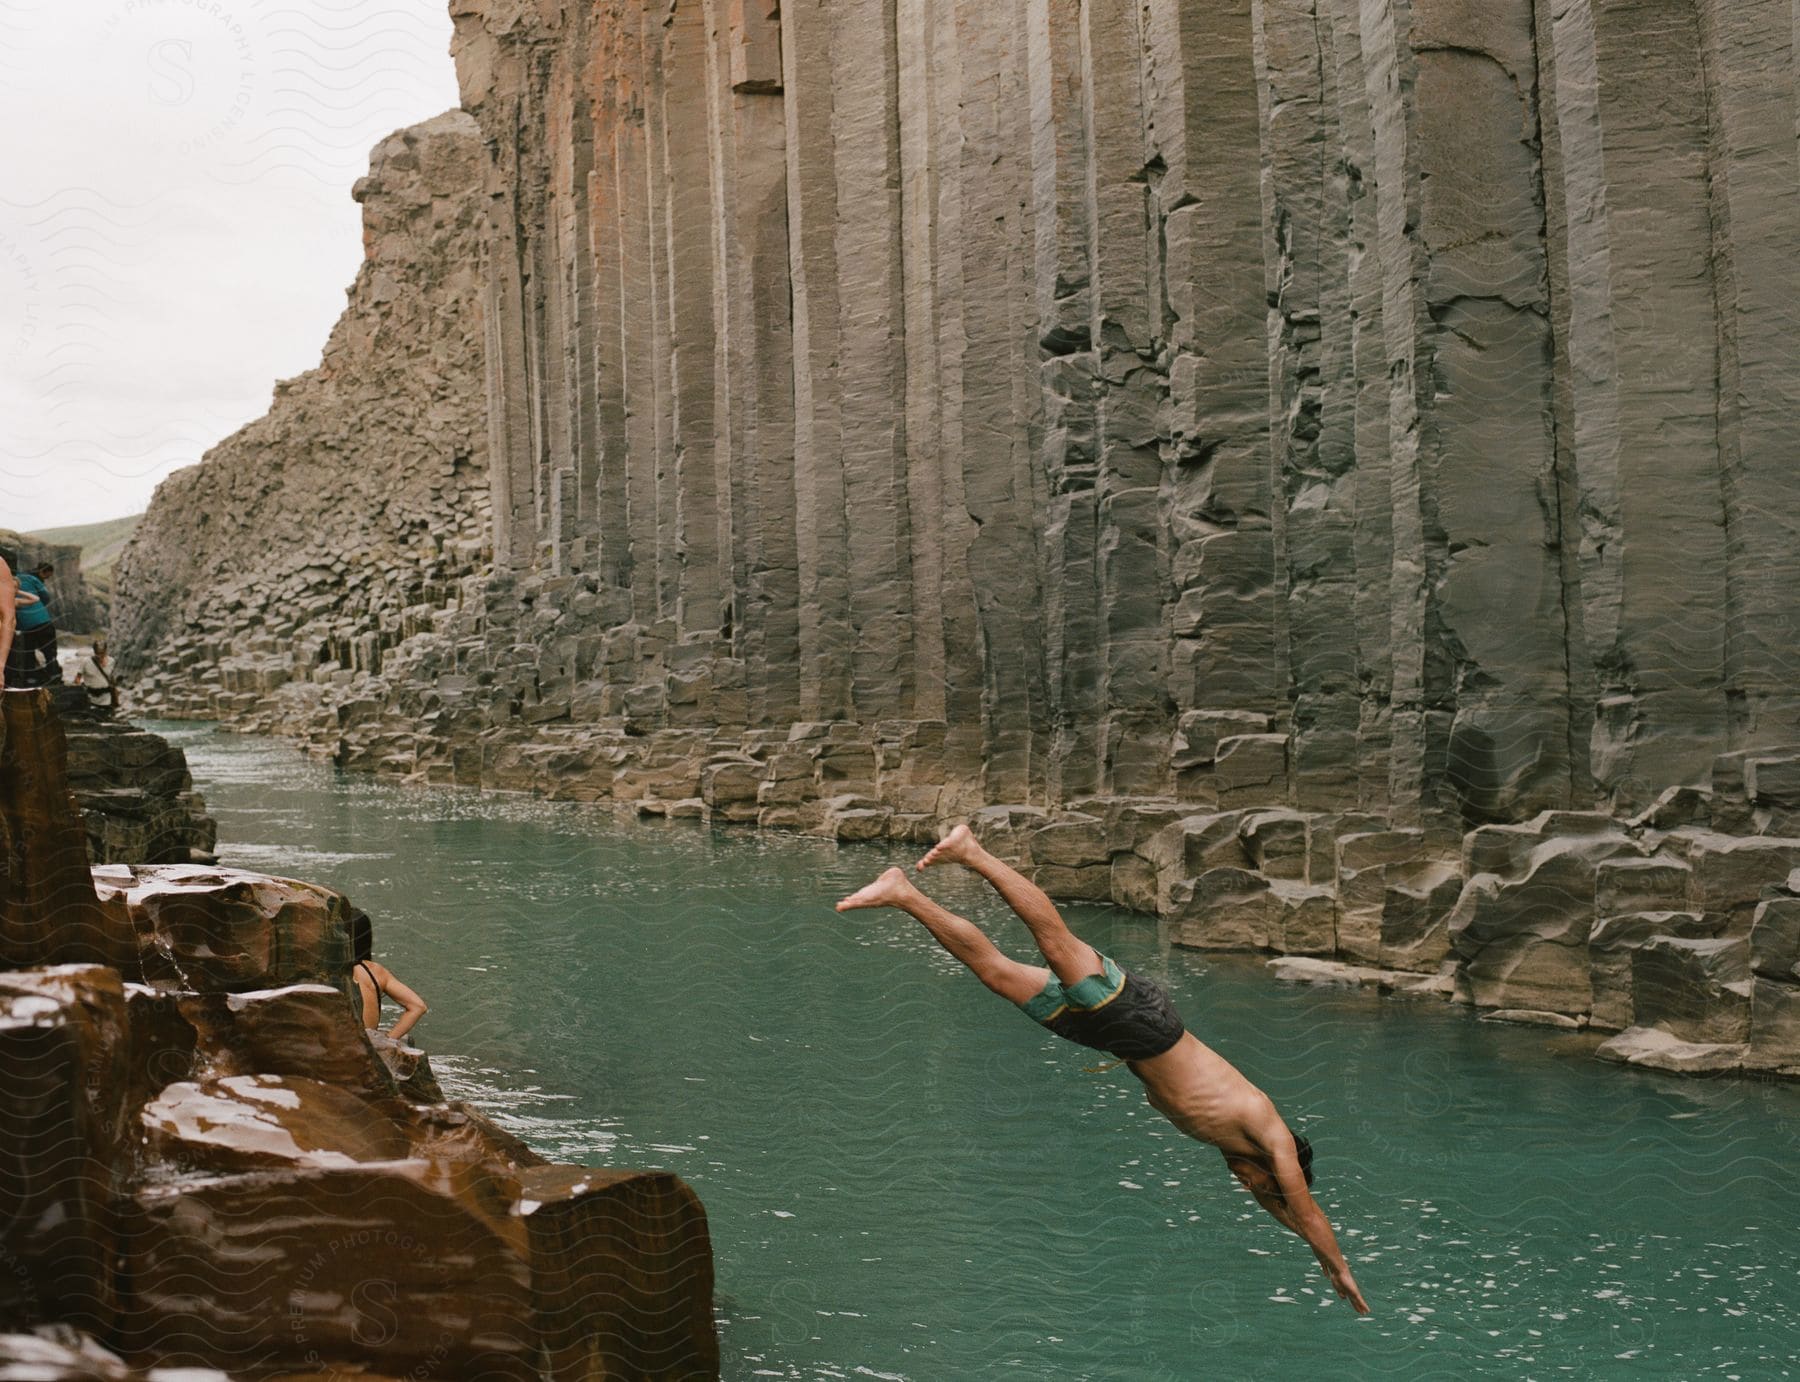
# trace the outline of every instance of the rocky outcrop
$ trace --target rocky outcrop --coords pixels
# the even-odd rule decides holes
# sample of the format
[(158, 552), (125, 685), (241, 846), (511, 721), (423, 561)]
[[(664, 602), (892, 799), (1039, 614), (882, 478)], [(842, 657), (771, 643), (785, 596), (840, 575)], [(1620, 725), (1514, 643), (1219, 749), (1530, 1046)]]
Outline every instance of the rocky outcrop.
[(218, 829), (194, 787), (184, 752), (168, 740), (116, 717), (108, 708), (97, 707), (78, 686), (50, 689), (68, 747), (68, 780), (86, 827), (90, 859), (97, 864), (136, 862), (155, 864), (192, 862), (211, 859)]
[(482, 153), (471, 118), (454, 111), (389, 137), (373, 151), (370, 173), (354, 190), (363, 207), (366, 258), (316, 370), (277, 385), (272, 410), (163, 483), (119, 563), (112, 647), (137, 709), (230, 711), (293, 679), (329, 684), (380, 670), (384, 653), (461, 601), (461, 583), (485, 569), (488, 527), (482, 322), (476, 266)]
[(298, 736), (346, 766), (860, 839), (922, 837), (973, 811), (1057, 892), (1155, 908), (1178, 943), (1259, 947), (1444, 985), (1495, 1013), (1635, 1025), (1638, 961), (1730, 1006), (1741, 981), (1666, 944), (1722, 938), (1707, 879), (1738, 868), (1746, 899), (1786, 877), (1776, 843), (1800, 832), (1792, 773), (1800, 587), (1782, 516), (1800, 505), (1784, 435), (1800, 417), (1792, 338), (1800, 189), (1791, 142), (1796, 66), (1790, 15), (1764, 0), (1611, 6), (1589, 0), (1041, 3), (605, 0), (578, 7), (455, 0), (457, 69), (485, 151), (482, 274), (493, 575), (412, 619), (363, 622), (380, 656), (277, 647), (252, 675), (219, 638), (176, 655), (160, 691), (170, 708)]
[(8, 865), (0, 889), (0, 999), (0, 1152), (8, 1214), (0, 1229), (0, 1312), (11, 1329), (53, 1325), (64, 1332), (0, 1339), (0, 1361), (35, 1377), (157, 1377), (162, 1369), (213, 1368), (240, 1379), (337, 1375), (462, 1378), (717, 1377), (711, 1258), (704, 1212), (691, 1191), (673, 1175), (551, 1166), (467, 1107), (411, 1097), (364, 1034), (349, 994), (351, 905), (340, 893), (303, 883), (196, 866), (87, 868), (48, 692), (1, 696), (0, 809)]

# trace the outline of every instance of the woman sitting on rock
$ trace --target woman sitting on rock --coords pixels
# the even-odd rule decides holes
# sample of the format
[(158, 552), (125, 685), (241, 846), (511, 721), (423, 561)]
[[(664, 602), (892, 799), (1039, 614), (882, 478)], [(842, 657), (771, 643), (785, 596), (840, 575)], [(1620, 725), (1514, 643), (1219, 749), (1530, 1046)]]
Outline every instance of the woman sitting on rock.
[(381, 1014), (381, 999), (384, 994), (402, 1006), (404, 1012), (385, 1035), (396, 1040), (402, 1039), (429, 1010), (426, 1002), (382, 964), (372, 959), (372, 924), (367, 914), (358, 911), (352, 919), (352, 934), (355, 962), (351, 973), (359, 995), (363, 1025), (370, 1030), (379, 1029)]

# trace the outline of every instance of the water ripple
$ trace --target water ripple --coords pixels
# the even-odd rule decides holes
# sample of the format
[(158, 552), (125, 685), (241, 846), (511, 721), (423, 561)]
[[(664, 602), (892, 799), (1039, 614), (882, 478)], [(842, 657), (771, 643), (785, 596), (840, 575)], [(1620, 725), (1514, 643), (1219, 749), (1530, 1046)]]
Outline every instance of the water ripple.
[[(419, 1033), (445, 1086), (556, 1159), (671, 1168), (705, 1198), (714, 1237), (727, 1378), (952, 1380), (997, 1374), (1050, 1379), (1606, 1377), (1757, 1378), (1800, 1375), (1799, 1090), (1740, 1081), (1684, 1082), (1598, 1065), (1578, 1040), (1479, 1023), (1452, 1007), (1276, 984), (1257, 961), (1158, 949), (1154, 924), (1107, 909), (1069, 908), (1077, 927), (1121, 961), (1167, 982), (1190, 1024), (1264, 1086), (1317, 1147), (1316, 1189), (1377, 1312), (1358, 1321), (1333, 1297), (1303, 1244), (1273, 1227), (1209, 1149), (1178, 1135), (1147, 1106), (1128, 1072), (1086, 1073), (1097, 1062), (1000, 1005), (906, 919), (890, 913), (838, 917), (830, 902), (908, 852), (615, 818), (609, 810), (474, 793), (421, 791), (345, 777), (280, 745), (177, 728), (233, 862), (261, 859), (344, 888), (376, 918), (376, 950), (433, 1004)], [(925, 886), (1023, 957), (1029, 938), (976, 879), (931, 875)]]

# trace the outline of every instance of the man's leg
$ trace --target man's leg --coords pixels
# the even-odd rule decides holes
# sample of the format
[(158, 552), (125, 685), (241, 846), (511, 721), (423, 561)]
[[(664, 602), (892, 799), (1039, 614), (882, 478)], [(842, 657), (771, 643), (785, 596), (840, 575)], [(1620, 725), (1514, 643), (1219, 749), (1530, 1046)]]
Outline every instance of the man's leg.
[(966, 825), (959, 825), (918, 862), (921, 869), (943, 862), (959, 862), (987, 879), (1030, 930), (1042, 954), (1059, 981), (1067, 988), (1103, 970), (1100, 953), (1071, 932), (1048, 896), (1033, 882), (985, 851)]
[(54, 624), (47, 624), (28, 632), (28, 646), (43, 662), (36, 674), (34, 685), (41, 686), (61, 682), (62, 676), (57, 653), (56, 630)]
[[(53, 630), (53, 626), (46, 625), (33, 629), (17, 631), (13, 646), (13, 654), (20, 668), (18, 680), (12, 683), (18, 686), (35, 688), (50, 684), (52, 663), (45, 653), (45, 634), (47, 630)], [(9, 682), (13, 680), (9, 665)]]
[(15, 635), (14, 644), (8, 655), (5, 666), (5, 687), (9, 690), (29, 689), (35, 685), (36, 661)]
[(944, 908), (918, 890), (898, 867), (889, 869), (873, 883), (840, 901), (835, 908), (840, 912), (865, 908), (894, 907), (919, 920), (944, 949), (967, 966), (990, 990), (1016, 1004), (1024, 1004), (1043, 990), (1051, 975), (1042, 967), (1025, 965), (1004, 955), (978, 927)]

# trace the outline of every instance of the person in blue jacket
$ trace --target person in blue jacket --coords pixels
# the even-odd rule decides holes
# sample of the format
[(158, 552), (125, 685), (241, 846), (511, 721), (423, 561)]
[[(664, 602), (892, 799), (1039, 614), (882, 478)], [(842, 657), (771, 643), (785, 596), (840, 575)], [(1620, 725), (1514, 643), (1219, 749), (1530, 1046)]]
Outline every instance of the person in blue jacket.
[(37, 572), (19, 571), (16, 553), (0, 550), (0, 556), (15, 573), (16, 632), (8, 661), (8, 682), (17, 687), (41, 686), (61, 682), (62, 674), (58, 653), (56, 628), (49, 606), (50, 592)]

